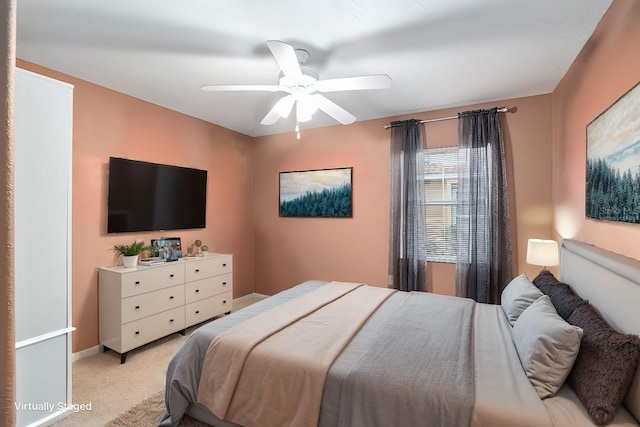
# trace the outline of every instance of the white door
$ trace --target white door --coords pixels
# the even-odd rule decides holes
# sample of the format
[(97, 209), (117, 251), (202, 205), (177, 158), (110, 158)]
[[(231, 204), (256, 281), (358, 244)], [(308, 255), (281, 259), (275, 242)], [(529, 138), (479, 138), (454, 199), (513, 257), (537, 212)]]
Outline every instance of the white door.
[(15, 99), (15, 229), (16, 370), (16, 405), (18, 426), (35, 425), (49, 423), (66, 415), (71, 401), (71, 220), (71, 159), (72, 137), (72, 106), (73, 86), (16, 68)]

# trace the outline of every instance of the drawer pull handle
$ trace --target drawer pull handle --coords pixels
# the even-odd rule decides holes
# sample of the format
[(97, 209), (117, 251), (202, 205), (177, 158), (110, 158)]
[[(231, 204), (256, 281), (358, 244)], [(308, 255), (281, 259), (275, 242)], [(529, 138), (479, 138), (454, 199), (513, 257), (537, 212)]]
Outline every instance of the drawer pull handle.
[(141, 332), (137, 331), (136, 330), (135, 335), (139, 335), (140, 333)]
[(225, 300), (223, 300), (223, 304), (226, 304), (228, 302)]
[(199, 293), (199, 289), (197, 289), (196, 288), (195, 293)]
[(228, 265), (225, 263), (223, 263), (222, 266), (225, 267)]
[(173, 278), (174, 276), (174, 274), (170, 274), (170, 278)]
[(135, 284), (135, 285), (139, 285), (140, 283), (140, 281), (136, 281)]
[(173, 323), (174, 321), (174, 319), (170, 319), (170, 323)]
[(199, 269), (195, 269), (195, 272), (198, 273), (199, 273), (200, 270)]
[(139, 310), (140, 308), (139, 304), (138, 306), (135, 306), (135, 310)]
[(195, 313), (195, 314), (199, 314), (199, 310), (198, 309)]
[(169, 299), (172, 300), (174, 299), (174, 296), (170, 296)]

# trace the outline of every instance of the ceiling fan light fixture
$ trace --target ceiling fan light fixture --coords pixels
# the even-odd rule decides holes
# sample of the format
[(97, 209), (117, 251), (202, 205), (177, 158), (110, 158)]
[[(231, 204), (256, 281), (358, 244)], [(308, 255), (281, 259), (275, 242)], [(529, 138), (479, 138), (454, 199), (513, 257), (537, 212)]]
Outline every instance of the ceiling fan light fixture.
[(306, 122), (312, 119), (313, 114), (317, 111), (318, 107), (312, 98), (307, 96), (296, 101), (296, 115), (299, 122)]
[(298, 122), (302, 123), (310, 121), (312, 118), (312, 116), (311, 115), (297, 114), (297, 116), (296, 117)]

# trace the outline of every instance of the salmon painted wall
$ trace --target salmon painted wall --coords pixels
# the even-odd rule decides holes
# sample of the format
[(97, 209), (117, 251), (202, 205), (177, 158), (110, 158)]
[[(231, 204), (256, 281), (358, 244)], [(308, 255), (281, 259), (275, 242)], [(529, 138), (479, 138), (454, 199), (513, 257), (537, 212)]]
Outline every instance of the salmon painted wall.
[(615, 0), (601, 21), (596, 30), (552, 95), (553, 109), (554, 167), (554, 204), (555, 230), (561, 238), (574, 238), (640, 260), (640, 225), (589, 219), (585, 219), (586, 126), (640, 80), (640, 0)]
[[(398, 118), (360, 122), (345, 126), (340, 125), (319, 129), (303, 130), (299, 141), (292, 133), (256, 138), (254, 172), (255, 240), (256, 293), (272, 294), (308, 279), (357, 281), (379, 286), (387, 286), (389, 175), (389, 132), (381, 127), (392, 120), (412, 117), (420, 120), (454, 115), (459, 111), (496, 106), (507, 106), (518, 111), (502, 115), (502, 120), (512, 185), (512, 209), (515, 271), (536, 274), (538, 270), (525, 263), (527, 238), (551, 238), (553, 220), (551, 206), (552, 168), (551, 95), (544, 95), (415, 114)], [(278, 217), (278, 196), (279, 172), (353, 166), (353, 219), (283, 218)], [(426, 124), (426, 147), (431, 148), (457, 145), (457, 120)], [(454, 294), (455, 268), (453, 264), (430, 263), (429, 270), (430, 291), (446, 294)]]
[[(74, 84), (73, 285), (74, 352), (97, 345), (97, 267), (117, 262), (109, 248), (115, 243), (158, 237), (154, 232), (107, 236), (105, 232), (107, 157), (120, 156), (208, 169), (210, 173), (208, 228), (204, 230), (176, 232), (187, 243), (199, 237), (215, 251), (234, 253), (235, 298), (255, 291), (269, 295), (308, 279), (361, 281), (386, 287), (387, 275), (389, 133), (380, 126), (393, 120), (411, 117), (426, 119), (452, 115), (461, 110), (498, 106), (516, 108), (515, 112), (502, 115), (511, 183), (515, 271), (535, 275), (539, 268), (525, 264), (527, 238), (573, 237), (640, 259), (640, 247), (633, 244), (640, 236), (640, 225), (584, 220), (584, 169), (586, 156), (585, 125), (640, 79), (640, 55), (632, 55), (640, 44), (640, 3), (634, 0), (615, 0), (587, 45), (553, 94), (419, 113), (407, 116), (304, 131), (299, 142), (292, 133), (258, 138), (251, 138), (47, 69), (20, 61), (18, 66)], [(354, 218), (348, 219), (278, 218), (278, 171), (327, 168), (354, 166)], [(456, 144), (457, 124), (454, 120), (426, 125), (426, 146), (432, 148)], [(455, 274), (453, 264), (430, 264), (430, 291), (452, 295)]]
[[(198, 238), (209, 246), (210, 251), (234, 254), (234, 297), (253, 293), (253, 258), (252, 176), (253, 146), (251, 138), (211, 124), (69, 76), (19, 60), (18, 66), (74, 85), (72, 225), (72, 308), (73, 324), (77, 329), (73, 336), (73, 352), (98, 345), (98, 314), (97, 271), (100, 266), (116, 265), (119, 261), (111, 249), (114, 244), (130, 243), (143, 238), (148, 244), (151, 238), (170, 235), (180, 237), (185, 247)], [(142, 233), (106, 234), (108, 163), (109, 156), (121, 157), (208, 170), (207, 205), (206, 229)]]

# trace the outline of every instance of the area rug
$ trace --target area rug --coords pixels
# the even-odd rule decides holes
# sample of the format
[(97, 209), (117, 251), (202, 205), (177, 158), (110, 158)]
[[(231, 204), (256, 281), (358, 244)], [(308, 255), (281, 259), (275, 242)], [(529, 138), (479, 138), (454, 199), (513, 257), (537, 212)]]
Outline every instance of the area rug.
[[(107, 423), (105, 427), (125, 427), (138, 426), (143, 427), (150, 426), (148, 427), (156, 426), (158, 422), (164, 413), (165, 409), (164, 398), (164, 390), (160, 390), (142, 402), (133, 407)], [(207, 425), (191, 418), (186, 415), (180, 424), (180, 427), (206, 427)]]

